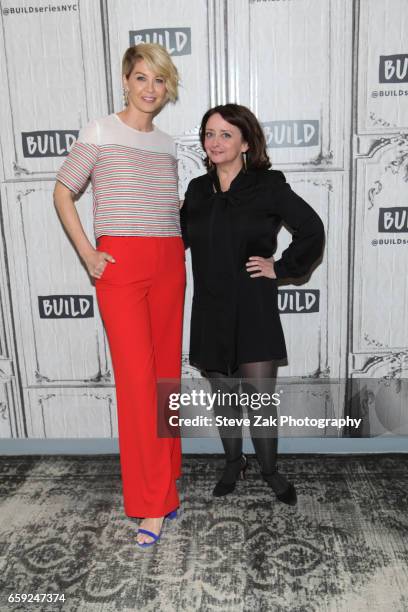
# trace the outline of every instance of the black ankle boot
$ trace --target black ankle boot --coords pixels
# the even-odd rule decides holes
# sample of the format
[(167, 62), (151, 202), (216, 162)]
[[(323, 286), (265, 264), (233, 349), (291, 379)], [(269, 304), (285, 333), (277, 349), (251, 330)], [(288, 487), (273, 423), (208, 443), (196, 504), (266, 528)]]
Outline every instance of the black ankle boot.
[(288, 482), (287, 479), (276, 470), (273, 472), (268, 474), (261, 472), (263, 478), (272, 489), (273, 489), (278, 500), (286, 504), (294, 506), (297, 502), (297, 497), (296, 490), (293, 484)]
[(213, 491), (213, 496), (218, 497), (224, 496), (233, 492), (235, 488), (238, 477), (245, 479), (245, 473), (248, 467), (248, 461), (245, 455), (241, 454), (237, 459), (231, 461), (227, 460), (223, 475), (216, 485)]

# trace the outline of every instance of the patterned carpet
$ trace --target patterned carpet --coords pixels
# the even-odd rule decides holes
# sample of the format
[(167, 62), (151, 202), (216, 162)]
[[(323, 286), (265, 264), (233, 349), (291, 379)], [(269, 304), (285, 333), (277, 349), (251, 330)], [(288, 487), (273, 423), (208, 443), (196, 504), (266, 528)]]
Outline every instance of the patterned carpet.
[[(210, 493), (222, 464), (220, 456), (184, 457), (184, 474), (180, 482), (182, 506), (178, 521), (167, 522), (160, 544), (145, 553), (133, 544), (138, 522), (123, 515), (118, 456), (3, 457), (0, 462), (0, 610), (85, 611), (112, 612), (121, 611), (166, 612), (219, 611), (250, 612), (407, 612), (408, 605), (408, 455), (334, 456), (310, 455), (281, 456), (280, 468), (297, 486), (299, 502), (295, 509), (276, 502), (266, 484), (261, 481), (256, 461), (252, 458), (247, 480), (238, 484), (235, 494), (223, 499), (213, 499)], [(65, 593), (65, 603), (8, 603), (9, 593)]]

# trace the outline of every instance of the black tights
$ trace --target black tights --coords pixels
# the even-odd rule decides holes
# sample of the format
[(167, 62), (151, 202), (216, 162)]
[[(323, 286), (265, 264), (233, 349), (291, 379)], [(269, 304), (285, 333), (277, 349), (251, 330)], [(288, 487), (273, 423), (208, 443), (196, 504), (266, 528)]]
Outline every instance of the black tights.
[[(213, 392), (220, 391), (226, 393), (239, 392), (238, 386), (232, 383), (238, 383), (240, 379), (252, 379), (248, 381), (243, 381), (241, 390), (251, 398), (251, 394), (267, 393), (270, 395), (274, 393), (274, 381), (277, 369), (275, 361), (265, 361), (241, 364), (238, 369), (229, 376), (220, 372), (212, 371), (205, 372), (206, 377), (210, 380)], [(278, 437), (277, 436), (277, 427), (272, 426), (255, 426), (256, 416), (260, 415), (262, 419), (277, 418), (276, 406), (269, 404), (254, 410), (248, 406), (247, 410), (250, 421), (250, 434), (262, 472), (270, 474), (276, 470)], [(239, 425), (231, 426), (220, 426), (219, 431), (227, 460), (232, 461), (240, 456), (242, 452), (242, 431)], [(232, 401), (230, 406), (215, 404), (214, 409), (215, 415), (230, 418), (242, 418), (242, 400), (240, 401)]]

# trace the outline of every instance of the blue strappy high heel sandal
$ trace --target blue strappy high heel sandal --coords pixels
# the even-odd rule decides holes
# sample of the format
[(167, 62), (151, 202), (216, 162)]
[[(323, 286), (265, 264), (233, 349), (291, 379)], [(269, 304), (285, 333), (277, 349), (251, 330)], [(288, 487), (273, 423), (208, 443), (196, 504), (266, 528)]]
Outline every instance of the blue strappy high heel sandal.
[(136, 540), (137, 545), (142, 548), (146, 548), (152, 546), (157, 543), (161, 535), (162, 530), (164, 525), (164, 520), (167, 519), (173, 520), (173, 519), (177, 518), (177, 510), (174, 510), (169, 513), (165, 515), (163, 522), (162, 527), (159, 534), (155, 534), (155, 533), (145, 529), (139, 527), (137, 534), (140, 533), (147, 535), (152, 538), (152, 542), (146, 542), (140, 543)]

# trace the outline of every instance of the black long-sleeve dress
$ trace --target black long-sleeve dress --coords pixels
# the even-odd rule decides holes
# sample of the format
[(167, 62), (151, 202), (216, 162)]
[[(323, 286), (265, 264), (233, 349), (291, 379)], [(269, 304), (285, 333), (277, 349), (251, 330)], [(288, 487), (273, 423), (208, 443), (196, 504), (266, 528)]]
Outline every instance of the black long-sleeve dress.
[(186, 247), (191, 249), (194, 290), (191, 321), (190, 348), (190, 363), (200, 369), (231, 373), (242, 363), (286, 358), (286, 347), (278, 310), (277, 293), (277, 280), (264, 277), (251, 278), (245, 265), (250, 256), (271, 257), (276, 249), (278, 231), (283, 221), (293, 232), (291, 243), (275, 264), (277, 279), (303, 277), (321, 254), (324, 241), (324, 229), (321, 219), (313, 209), (289, 187), (282, 172), (270, 170), (250, 170), (240, 172), (233, 180), (228, 191), (221, 191), (217, 173), (213, 171), (194, 179), (189, 183), (181, 213), (181, 222), (183, 238)]

